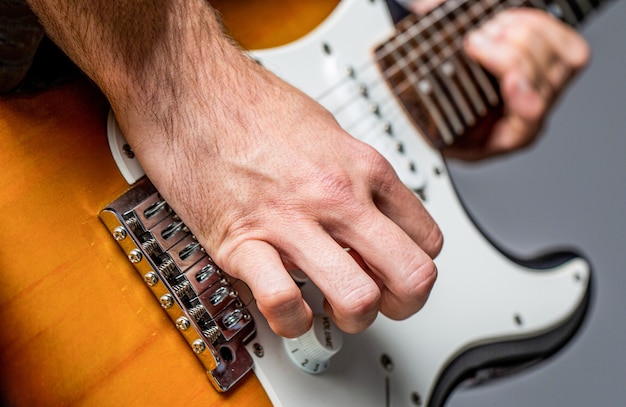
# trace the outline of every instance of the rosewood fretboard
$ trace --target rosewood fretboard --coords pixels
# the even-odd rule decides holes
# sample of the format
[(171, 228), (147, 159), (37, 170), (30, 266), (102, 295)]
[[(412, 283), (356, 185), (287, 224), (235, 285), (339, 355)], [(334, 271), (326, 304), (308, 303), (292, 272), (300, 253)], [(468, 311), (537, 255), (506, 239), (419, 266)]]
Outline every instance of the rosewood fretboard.
[(436, 147), (443, 148), (453, 145), (462, 138), (479, 139), (484, 128), (499, 116), (501, 111), (501, 101), (497, 82), (475, 62), (468, 58), (462, 50), (464, 36), (471, 29), (478, 26), (499, 11), (513, 7), (532, 7), (546, 10), (567, 23), (576, 26), (590, 13), (600, 5), (600, 0), (556, 0), (549, 2), (541, 0), (449, 0), (425, 16), (411, 15), (398, 23), (396, 35), (376, 49), (376, 59), (385, 78), (392, 89), (416, 124)]

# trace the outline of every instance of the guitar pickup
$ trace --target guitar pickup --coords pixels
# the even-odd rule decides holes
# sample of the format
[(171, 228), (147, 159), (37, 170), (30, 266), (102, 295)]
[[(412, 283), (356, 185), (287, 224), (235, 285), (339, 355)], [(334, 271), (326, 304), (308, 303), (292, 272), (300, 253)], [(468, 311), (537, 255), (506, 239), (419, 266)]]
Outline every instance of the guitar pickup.
[(246, 284), (229, 276), (219, 268), (176, 214), (160, 196), (148, 179), (144, 177), (127, 192), (102, 210), (99, 216), (146, 284), (150, 289), (206, 370), (210, 381), (218, 391), (223, 392), (231, 388), (252, 369), (253, 361), (245, 346), (255, 334), (256, 330), (254, 322), (246, 306), (253, 299)]

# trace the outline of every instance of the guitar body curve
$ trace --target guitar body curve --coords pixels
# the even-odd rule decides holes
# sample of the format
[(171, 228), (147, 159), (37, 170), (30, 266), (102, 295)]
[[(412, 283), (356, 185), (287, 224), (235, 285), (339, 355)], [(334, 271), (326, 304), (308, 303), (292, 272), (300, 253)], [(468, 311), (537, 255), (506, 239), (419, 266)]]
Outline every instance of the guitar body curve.
[[(2, 141), (0, 183), (3, 196), (0, 215), (1, 239), (0, 333), (1, 405), (150, 405), (267, 406), (349, 405), (440, 406), (459, 382), (484, 368), (532, 361), (546, 357), (567, 342), (581, 322), (588, 302), (591, 273), (587, 262), (575, 254), (533, 264), (513, 261), (490, 243), (473, 224), (457, 198), (440, 154), (424, 141), (384, 85), (371, 59), (371, 48), (394, 31), (382, 0), (343, 0), (337, 7), (329, 1), (319, 16), (331, 15), (309, 33), (294, 33), (280, 40), (281, 46), (253, 52), (255, 59), (320, 101), (356, 137), (372, 145), (388, 158), (406, 184), (423, 195), (424, 203), (443, 230), (447, 242), (437, 262), (440, 273), (435, 289), (423, 311), (401, 323), (381, 317), (363, 334), (345, 336), (343, 350), (333, 358), (327, 373), (310, 377), (291, 364), (283, 348), (282, 339), (275, 336), (253, 306), (258, 335), (248, 346), (255, 362), (255, 373), (228, 394), (217, 394), (188, 347), (97, 217), (98, 212), (128, 188), (107, 150), (105, 138), (106, 103), (95, 89), (81, 81), (34, 96), (0, 99), (0, 137)], [(320, 307), (320, 293), (310, 284), (303, 285), (303, 294)], [(359, 94), (361, 83), (369, 83), (368, 99)], [(378, 103), (380, 115), (371, 113), (371, 103)], [(256, 344), (264, 348), (263, 357), (254, 354)]]

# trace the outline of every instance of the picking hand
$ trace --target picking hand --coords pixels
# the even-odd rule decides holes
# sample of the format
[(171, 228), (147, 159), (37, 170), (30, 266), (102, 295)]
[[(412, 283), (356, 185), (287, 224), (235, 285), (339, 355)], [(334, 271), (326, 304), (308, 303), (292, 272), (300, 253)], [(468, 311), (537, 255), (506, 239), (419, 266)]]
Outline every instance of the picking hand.
[[(365, 329), (380, 312), (394, 319), (405, 318), (420, 310), (435, 280), (436, 272), (432, 259), (440, 250), (442, 239), (437, 227), (413, 193), (402, 184), (387, 161), (373, 149), (344, 132), (331, 115), (314, 101), (250, 61), (237, 57), (230, 68), (237, 72), (237, 77), (221, 76), (223, 83), (237, 79), (238, 86), (224, 86), (230, 93), (211, 100), (211, 112), (204, 106), (172, 121), (183, 125), (173, 132), (186, 136), (170, 143), (153, 143), (138, 135), (136, 128), (129, 127), (135, 141), (134, 149), (151, 179), (219, 265), (230, 274), (245, 281), (252, 290), (259, 308), (277, 334), (290, 337), (304, 333), (311, 324), (311, 310), (286, 269), (296, 267), (306, 273), (325, 295), (327, 312), (342, 330), (353, 333)], [(359, 254), (345, 252), (345, 246)]]

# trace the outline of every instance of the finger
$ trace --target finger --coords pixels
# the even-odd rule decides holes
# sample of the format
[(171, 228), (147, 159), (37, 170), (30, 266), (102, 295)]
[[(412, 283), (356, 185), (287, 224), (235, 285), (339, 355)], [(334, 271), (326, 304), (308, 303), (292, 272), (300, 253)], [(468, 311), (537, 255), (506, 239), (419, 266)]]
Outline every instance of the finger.
[[(361, 154), (360, 166), (359, 171), (366, 175), (368, 188), (364, 193), (370, 194), (363, 199), (376, 205), (376, 209), (369, 205), (361, 208), (362, 213), (361, 217), (351, 216), (350, 219), (375, 219), (374, 214), (380, 212), (396, 224), (424, 251), (432, 258), (436, 257), (442, 248), (443, 237), (437, 225), (416, 195), (401, 182), (391, 165), (385, 158), (373, 149), (370, 150)], [(336, 238), (342, 230), (352, 230), (353, 223), (343, 225), (341, 230), (331, 231)], [(366, 238), (371, 240), (373, 236), (368, 234)]]
[[(393, 319), (404, 319), (414, 314), (422, 308), (436, 280), (437, 270), (430, 256), (420, 248), (420, 246), (395, 223), (384, 215), (378, 213), (364, 221), (353, 223), (349, 231), (351, 235), (343, 237), (361, 256), (368, 267), (382, 283), (380, 311), (387, 316)], [(429, 234), (435, 233), (434, 240), (440, 241), (440, 231), (435, 227)], [(415, 225), (420, 223), (419, 219), (414, 219)], [(371, 236), (380, 236), (385, 238), (376, 239)]]
[(329, 305), (326, 310), (339, 328), (348, 333), (356, 333), (362, 331), (374, 321), (379, 310), (380, 298), (380, 290), (378, 285), (359, 265), (349, 253), (322, 228), (310, 229), (293, 232), (296, 237), (293, 241), (298, 243), (287, 249), (290, 254), (290, 260), (303, 270), (324, 295)]
[[(558, 58), (546, 41), (539, 37), (535, 31), (527, 27), (513, 28), (508, 18), (496, 17), (478, 30), (471, 33), (467, 38), (465, 50), (500, 81), (500, 89), (505, 108), (504, 117), (494, 126), (484, 148), (491, 154), (501, 153), (530, 144), (537, 136), (536, 130), (540, 128), (546, 113), (555, 96), (557, 84), (552, 84), (545, 74), (550, 65), (554, 65)], [(532, 48), (521, 39), (532, 43)]]
[(511, 42), (508, 36), (507, 27), (503, 25), (501, 19), (496, 18), (491, 20), (478, 29), (469, 33), (465, 41), (465, 49), (468, 55), (474, 59), (488, 71), (498, 79), (502, 79), (508, 72), (513, 71), (521, 72), (530, 87), (537, 90), (543, 85), (538, 82), (542, 79), (537, 74), (539, 67), (536, 62), (533, 55), (529, 53), (525, 46), (519, 46)]
[(296, 337), (302, 335), (310, 328), (312, 321), (312, 312), (308, 304), (303, 300), (300, 290), (287, 272), (279, 255), (274, 248), (265, 242), (254, 240), (248, 240), (237, 246), (229, 255), (223, 267), (232, 276), (246, 281), (256, 300), (259, 311), (264, 315), (273, 331), (280, 336), (289, 337)]
[(496, 155), (527, 146), (535, 140), (542, 126), (542, 122), (529, 122), (524, 120), (518, 116), (508, 115), (502, 117), (493, 127), (492, 134), (484, 148), (485, 153), (491, 156)]
[(436, 223), (413, 192), (408, 189), (394, 174), (384, 179), (372, 181), (374, 203), (380, 211), (403, 231), (431, 258), (435, 258), (439, 253), (443, 244), (443, 236)]
[(533, 56), (540, 73), (553, 88), (552, 97), (556, 96), (561, 88), (589, 61), (589, 48), (584, 38), (571, 27), (555, 18), (549, 14), (538, 10), (521, 8), (510, 10), (500, 15), (501, 23), (509, 27), (509, 35), (510, 41), (520, 47), (524, 47), (529, 54)]
[(529, 126), (529, 130), (534, 130), (543, 119), (554, 97), (555, 90), (550, 85), (532, 85), (528, 78), (528, 74), (516, 70), (512, 70), (504, 75), (500, 82), (500, 89), (505, 108), (505, 116), (517, 116), (520, 121), (525, 123)]
[(577, 70), (585, 64), (588, 57), (588, 48), (585, 41), (573, 30), (544, 12), (528, 9), (513, 9), (502, 12), (467, 37), (466, 52), (473, 57), (500, 80), (501, 92), (505, 108), (505, 115), (494, 127), (485, 149), (492, 155), (528, 145), (536, 138), (549, 108), (565, 85)]
[(587, 42), (570, 27), (541, 11), (528, 9), (511, 9), (500, 13), (481, 27), (469, 35), (466, 42), (466, 52), (476, 59), (488, 70), (497, 77), (501, 78), (511, 71), (518, 71), (524, 74), (529, 84), (537, 90), (549, 104), (557, 92), (588, 60), (589, 52)]
[[(419, 199), (400, 181), (388, 162), (378, 155), (368, 155), (362, 162), (370, 175), (369, 182), (375, 205), (365, 209), (365, 215), (354, 217), (352, 222), (333, 234), (358, 252), (367, 265), (375, 280), (381, 282), (381, 311), (390, 318), (403, 319), (417, 312), (423, 305), (436, 279), (436, 269), (432, 260), (441, 250), (443, 239), (442, 233)], [(385, 237), (380, 239), (372, 237)]]
[[(589, 58), (589, 46), (583, 37), (573, 28), (543, 11), (529, 8), (514, 8), (502, 12), (496, 18), (514, 31), (526, 27), (526, 35), (523, 30), (519, 31), (519, 35), (511, 35), (518, 44), (528, 46), (532, 52), (537, 39), (549, 45), (550, 54), (555, 54), (559, 60), (572, 67), (579, 68), (585, 65)], [(527, 34), (532, 34), (535, 38), (526, 38)]]

